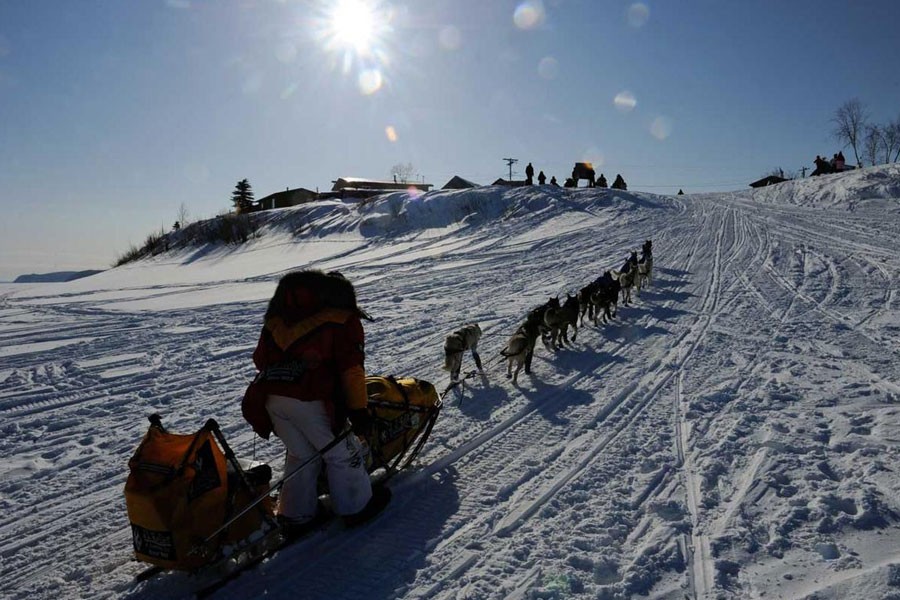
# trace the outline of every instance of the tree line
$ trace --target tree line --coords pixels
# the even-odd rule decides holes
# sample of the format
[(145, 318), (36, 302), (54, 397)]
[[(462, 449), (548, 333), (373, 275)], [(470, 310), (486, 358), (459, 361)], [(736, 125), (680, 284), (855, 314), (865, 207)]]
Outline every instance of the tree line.
[(832, 121), (834, 128), (832, 132), (835, 138), (844, 145), (852, 148), (858, 165), (864, 166), (864, 160), (872, 166), (894, 162), (900, 159), (900, 117), (885, 124), (872, 123), (867, 108), (859, 99), (854, 98), (841, 105), (836, 111)]

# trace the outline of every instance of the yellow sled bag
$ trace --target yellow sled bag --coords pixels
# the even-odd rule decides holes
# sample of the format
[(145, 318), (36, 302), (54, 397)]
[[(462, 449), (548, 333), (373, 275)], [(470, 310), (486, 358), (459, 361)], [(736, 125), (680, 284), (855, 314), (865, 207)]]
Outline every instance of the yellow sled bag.
[(132, 530), (136, 559), (167, 569), (194, 570), (220, 557), (223, 545), (242, 541), (261, 528), (264, 520), (274, 524), (271, 500), (260, 502), (258, 510), (249, 511), (208, 543), (203, 542), (231, 517), (267, 490), (271, 470), (244, 471), (229, 448), (215, 421), (211, 419), (195, 434), (185, 435), (170, 433), (163, 428), (158, 415), (152, 415), (150, 427), (129, 463), (130, 472), (125, 487), (126, 506)]
[(395, 471), (403, 460), (407, 458), (403, 468), (413, 460), (429, 436), (442, 406), (440, 398), (433, 385), (426, 381), (410, 377), (368, 376), (366, 382), (369, 409), (372, 416), (373, 428), (367, 440), (370, 447), (370, 462), (367, 469), (370, 473), (379, 468)]

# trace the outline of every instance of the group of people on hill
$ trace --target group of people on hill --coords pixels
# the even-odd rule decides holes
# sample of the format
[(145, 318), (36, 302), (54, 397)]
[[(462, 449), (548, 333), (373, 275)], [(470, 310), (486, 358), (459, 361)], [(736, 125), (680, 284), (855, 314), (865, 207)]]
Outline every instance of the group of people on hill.
[[(624, 179), (620, 174), (617, 174), (611, 186), (603, 173), (602, 172), (596, 182), (589, 180), (589, 187), (595, 187), (616, 189), (620, 190), (627, 191), (627, 184)], [(578, 176), (576, 178), (576, 174), (573, 170), (573, 177), (567, 181), (567, 187), (577, 187)]]
[[(533, 164), (529, 162), (527, 166), (525, 171), (526, 177), (526, 185), (533, 185), (534, 173), (534, 169)], [(546, 185), (547, 179), (543, 171), (541, 170), (538, 175), (537, 179), (539, 185)], [(550, 181), (550, 185), (559, 186), (554, 175)]]
[(811, 174), (813, 176), (844, 171), (846, 167), (845, 159), (841, 150), (838, 153), (834, 154), (830, 161), (819, 155), (817, 155), (814, 161), (816, 168)]
[[(611, 187), (605, 177), (601, 172), (599, 179), (594, 182), (593, 177), (593, 171), (591, 171), (589, 179), (589, 187), (597, 187), (623, 190), (627, 190), (627, 184), (621, 175), (617, 174)], [(533, 185), (534, 177), (534, 167), (530, 161), (525, 170), (526, 180), (525, 178), (526, 185)], [(577, 183), (580, 176), (577, 165), (573, 170), (572, 177), (566, 180), (566, 187), (577, 187)], [(537, 175), (538, 185), (544, 185), (548, 182), (546, 176), (542, 170)], [(555, 176), (551, 176), (549, 184), (558, 187), (559, 185)]]

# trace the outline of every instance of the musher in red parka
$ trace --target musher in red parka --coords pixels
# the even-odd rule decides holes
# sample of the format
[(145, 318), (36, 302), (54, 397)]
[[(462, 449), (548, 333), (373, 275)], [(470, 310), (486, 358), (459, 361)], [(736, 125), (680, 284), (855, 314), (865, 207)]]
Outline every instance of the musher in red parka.
[[(355, 291), (351, 283), (339, 274), (310, 271), (292, 272), (281, 279), (265, 313), (265, 322), (253, 355), (264, 394), (264, 413), (257, 406), (256, 419), (271, 421), (271, 427), (286, 446), (285, 475), (312, 458), (311, 462), (283, 485), (279, 500), (279, 519), (284, 526), (297, 528), (318, 517), (317, 481), (323, 457), (334, 512), (345, 517), (348, 523), (384, 506), (390, 496), (387, 488), (380, 488), (374, 498), (360, 440), (354, 435), (349, 435), (320, 458), (314, 458), (345, 426), (348, 417), (355, 433), (364, 436), (370, 426), (364, 371), (364, 333), (360, 318), (368, 316), (357, 307)], [(260, 428), (248, 417), (256, 430), (265, 429), (265, 423)]]

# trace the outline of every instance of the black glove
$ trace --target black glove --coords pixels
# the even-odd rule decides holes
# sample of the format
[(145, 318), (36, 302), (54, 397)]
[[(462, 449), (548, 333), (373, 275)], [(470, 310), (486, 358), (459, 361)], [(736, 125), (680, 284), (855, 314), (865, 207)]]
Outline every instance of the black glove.
[(370, 434), (372, 426), (372, 418), (368, 408), (362, 408), (358, 409), (354, 409), (349, 411), (348, 417), (351, 423), (353, 433), (359, 436), (366, 437)]

